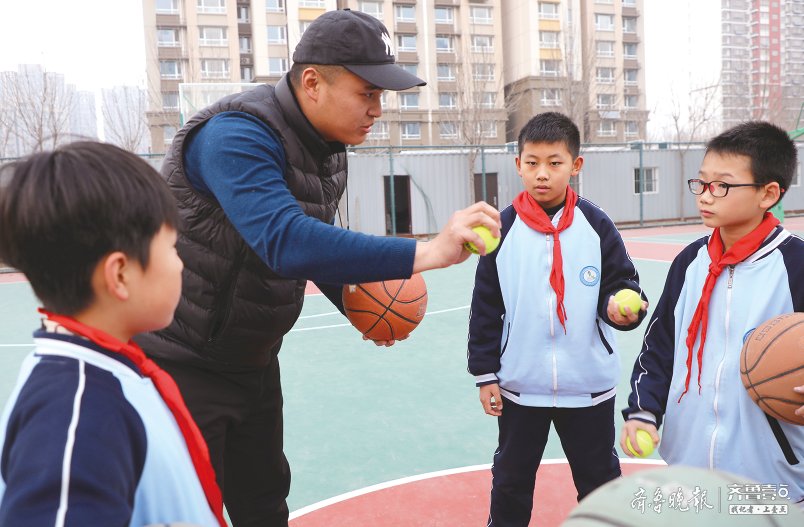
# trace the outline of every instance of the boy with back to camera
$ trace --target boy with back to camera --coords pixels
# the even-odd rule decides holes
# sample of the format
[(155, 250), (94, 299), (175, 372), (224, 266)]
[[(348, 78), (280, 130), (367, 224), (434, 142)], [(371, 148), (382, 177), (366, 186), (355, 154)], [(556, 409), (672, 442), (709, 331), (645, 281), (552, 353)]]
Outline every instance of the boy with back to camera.
[(583, 168), (578, 127), (566, 116), (551, 112), (534, 116), (520, 132), (516, 165), (525, 189), (501, 214), (502, 237), (498, 251), (479, 259), (471, 308), (468, 351), (469, 372), (475, 375), (485, 413), (498, 417), (499, 444), (494, 456), (489, 526), (526, 526), (530, 520), (536, 471), (540, 463), (551, 423), (555, 426), (571, 468), (579, 500), (599, 486), (621, 475), (619, 461), (614, 448), (614, 399), (620, 371), (612, 327), (628, 331), (638, 326), (648, 307), (644, 294), (639, 314), (626, 307), (624, 316), (612, 296), (622, 288), (641, 293), (638, 274), (611, 219), (595, 205), (579, 197), (568, 183)]
[(0, 419), (0, 525), (51, 526), (136, 526), (185, 522), (201, 526), (225, 526), (220, 495), (205, 444), (172, 379), (145, 356), (131, 339), (135, 334), (169, 325), (180, 294), (182, 265), (175, 248), (178, 219), (176, 205), (164, 181), (144, 160), (112, 145), (80, 141), (51, 152), (37, 153), (0, 170), (0, 259), (24, 273), (42, 304), (42, 328), (34, 333), (35, 350), (23, 361), (16, 386)]
[[(659, 454), (670, 464), (682, 464), (726, 471), (774, 486), (787, 485), (790, 500), (801, 502), (804, 497), (804, 427), (778, 421), (762, 412), (743, 387), (739, 370), (739, 355), (746, 335), (765, 321), (784, 313), (804, 311), (804, 242), (779, 225), (779, 221), (768, 212), (789, 187), (797, 167), (797, 149), (784, 130), (767, 122), (747, 122), (728, 130), (709, 141), (697, 178), (688, 180), (689, 189), (695, 195), (703, 223), (714, 231), (689, 245), (672, 262), (662, 294), (646, 330), (643, 347), (635, 363), (631, 379), (632, 392), (623, 415), (626, 421), (621, 434), (621, 447), (629, 436), (633, 446), (638, 428), (649, 432), (655, 444), (660, 443), (657, 428), (665, 422)], [(804, 406), (796, 412), (804, 416)], [(804, 386), (795, 389), (804, 394)]]

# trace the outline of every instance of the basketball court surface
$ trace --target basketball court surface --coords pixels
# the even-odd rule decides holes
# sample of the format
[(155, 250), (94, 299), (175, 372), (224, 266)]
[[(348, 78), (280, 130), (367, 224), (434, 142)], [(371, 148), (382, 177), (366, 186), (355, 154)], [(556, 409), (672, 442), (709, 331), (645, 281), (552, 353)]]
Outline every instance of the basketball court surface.
[[(388, 349), (365, 341), (327, 299), (310, 286), (301, 318), (284, 342), (280, 358), (285, 405), (285, 450), (294, 474), (289, 502), (292, 527), (411, 527), (426, 526), (459, 527), (486, 524), (491, 477), (490, 464), (497, 442), (496, 420), (483, 413), (472, 377), (466, 372), (466, 344), (469, 306), (477, 256), (460, 265), (423, 273), (428, 289), (427, 316), (409, 338)], [(4, 403), (13, 386), (21, 360), (32, 348), (31, 332), (38, 326), (37, 303), (27, 283), (18, 274), (0, 274), (0, 402)], [(651, 304), (658, 301), (671, 260), (686, 244), (710, 232), (702, 224), (621, 230)], [(551, 434), (537, 478), (532, 525), (558, 526), (576, 503), (576, 492), (557, 437)], [(622, 372), (617, 394), (617, 436), (622, 423), (619, 413), (628, 394), (628, 378), (644, 332), (644, 325), (632, 332), (617, 332)], [(655, 452), (649, 459), (633, 462), (621, 454), (624, 475), (662, 463)], [(804, 217), (786, 217), (785, 226), (799, 236), (804, 236)]]

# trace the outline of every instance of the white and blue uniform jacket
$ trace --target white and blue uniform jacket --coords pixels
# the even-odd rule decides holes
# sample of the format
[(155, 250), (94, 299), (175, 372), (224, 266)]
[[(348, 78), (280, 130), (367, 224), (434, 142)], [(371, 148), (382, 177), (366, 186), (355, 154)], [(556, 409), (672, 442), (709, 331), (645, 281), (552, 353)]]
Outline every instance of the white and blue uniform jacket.
[(781, 314), (804, 311), (804, 241), (778, 225), (754, 254), (742, 262), (724, 269), (718, 278), (710, 299), (699, 394), (697, 356), (701, 331), (695, 343), (689, 389), (679, 403), (687, 372), (687, 331), (701, 295), (711, 260), (707, 250), (708, 236), (700, 239), (685, 248), (672, 263), (661, 298), (655, 307), (645, 335), (643, 347), (635, 363), (631, 379), (632, 390), (624, 416), (664, 425), (659, 453), (669, 463), (723, 470), (766, 484), (788, 485), (790, 500), (799, 501), (804, 497), (804, 427), (785, 423), (768, 416), (752, 401), (740, 379), (739, 360), (744, 340), (755, 327)]
[[(565, 285), (566, 334), (557, 317), (556, 296), (549, 282), (553, 256), (553, 236), (533, 230), (519, 218), (511, 205), (501, 212), (502, 238), (497, 251), (479, 259), (471, 307), (468, 347), (468, 371), (474, 375), (478, 386), (498, 382), (503, 396), (519, 404), (540, 407), (582, 407), (593, 406), (614, 396), (620, 373), (619, 356), (615, 347), (613, 324), (606, 315), (609, 296), (626, 287), (641, 293), (637, 272), (611, 219), (599, 207), (579, 197), (571, 226), (560, 233)], [(556, 226), (563, 212), (563, 207), (551, 220)], [(634, 329), (644, 315), (643, 311), (637, 323), (617, 329)]]
[(137, 526), (183, 522), (201, 526), (218, 526), (197, 476), (183, 436), (171, 412), (152, 383), (127, 359), (75, 336), (38, 331), (34, 334), (36, 349), (23, 361), (17, 382), (0, 420), (0, 526)]

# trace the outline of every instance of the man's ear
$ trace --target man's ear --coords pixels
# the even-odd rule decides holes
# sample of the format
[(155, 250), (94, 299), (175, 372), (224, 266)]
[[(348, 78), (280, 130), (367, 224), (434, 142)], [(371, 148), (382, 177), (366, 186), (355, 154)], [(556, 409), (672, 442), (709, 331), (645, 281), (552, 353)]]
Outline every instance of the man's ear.
[(765, 185), (759, 190), (762, 194), (760, 203), (760, 207), (766, 210), (774, 206), (781, 197), (782, 193), (778, 182), (773, 182)]
[[(129, 287), (130, 284), (128, 274), (132, 267), (132, 263), (124, 253), (120, 251), (115, 251), (105, 256), (96, 269), (96, 278), (100, 283), (96, 285), (101, 288), (103, 292), (118, 300), (127, 300), (130, 294)], [(96, 290), (96, 294), (100, 292)]]
[(301, 73), (301, 90), (313, 101), (317, 102), (319, 97), (320, 86), (323, 81), (320, 73), (313, 67), (308, 67)]

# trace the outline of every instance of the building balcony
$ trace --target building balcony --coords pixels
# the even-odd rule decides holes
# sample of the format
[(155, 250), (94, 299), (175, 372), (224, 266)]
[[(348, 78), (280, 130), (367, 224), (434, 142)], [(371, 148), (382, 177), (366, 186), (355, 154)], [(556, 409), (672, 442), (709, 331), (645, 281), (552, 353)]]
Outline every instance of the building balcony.
[(156, 26), (159, 27), (165, 26), (178, 27), (183, 27), (187, 24), (182, 20), (182, 16), (178, 12), (174, 13), (162, 13), (156, 12)]
[(158, 59), (182, 59), (186, 58), (183, 48), (181, 46), (173, 47), (169, 47), (159, 46), (157, 49), (157, 53)]

